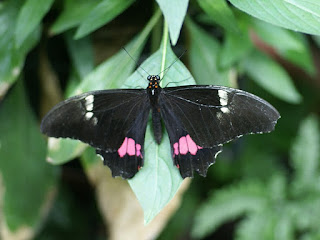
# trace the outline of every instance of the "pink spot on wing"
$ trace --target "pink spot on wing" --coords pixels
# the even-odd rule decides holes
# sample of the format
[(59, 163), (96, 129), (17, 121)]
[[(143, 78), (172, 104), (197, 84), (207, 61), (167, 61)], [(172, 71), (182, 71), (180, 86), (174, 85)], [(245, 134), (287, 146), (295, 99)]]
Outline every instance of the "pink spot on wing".
[(136, 156), (141, 157), (142, 157), (141, 150), (141, 145), (140, 144), (136, 144)]
[(131, 156), (135, 155), (135, 142), (132, 138), (128, 138), (127, 152), (129, 156)]
[(134, 139), (126, 137), (123, 142), (119, 149), (118, 148), (118, 153), (120, 157), (124, 157), (127, 153), (129, 156), (133, 156), (135, 155), (138, 157), (142, 157), (141, 150), (141, 146), (140, 144), (136, 144)]
[(187, 143), (188, 145), (188, 147), (190, 154), (195, 155), (196, 155), (196, 154), (198, 150), (196, 143), (193, 141), (189, 134), (186, 136)]
[(188, 153), (188, 148), (187, 141), (185, 136), (184, 136), (180, 138), (179, 141), (179, 150), (180, 154), (183, 154), (184, 155)]
[(183, 136), (181, 137), (178, 142), (174, 143), (173, 146), (174, 154), (173, 152), (173, 157), (174, 157), (180, 154), (182, 155), (186, 155), (188, 152), (192, 155), (196, 155), (198, 150), (202, 149), (204, 148), (200, 146), (195, 143), (189, 134), (185, 136)]
[(128, 138), (126, 137), (123, 142), (121, 146), (118, 150), (118, 153), (120, 157), (124, 157), (122, 156), (126, 155), (127, 148), (127, 144)]
[(173, 144), (174, 152), (174, 156), (177, 155), (179, 155), (179, 145), (177, 142)]

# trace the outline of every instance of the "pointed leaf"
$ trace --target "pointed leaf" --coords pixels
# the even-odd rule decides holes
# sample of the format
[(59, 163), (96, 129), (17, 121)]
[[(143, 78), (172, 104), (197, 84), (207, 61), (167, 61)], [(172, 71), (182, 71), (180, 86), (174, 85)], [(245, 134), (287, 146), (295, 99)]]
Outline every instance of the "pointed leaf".
[(192, 73), (194, 74), (197, 84), (220, 85), (229, 86), (228, 76), (228, 72), (225, 70), (220, 70), (218, 67), (218, 55), (221, 47), (218, 41), (213, 38), (194, 23), (188, 18), (186, 22), (187, 23), (187, 27), (190, 33), (191, 45), (189, 56), (190, 56), (190, 62)]
[(15, 33), (16, 46), (19, 47), (21, 46), (28, 36), (30, 34), (37, 28), (41, 21), (44, 16), (49, 10), (54, 1), (55, 0), (40, 0), (42, 1), (34, 0), (27, 0), (23, 5), (19, 13), (16, 26)]
[[(144, 215), (145, 223), (149, 223), (167, 204), (172, 199), (182, 182), (182, 179), (178, 170), (173, 163), (168, 135), (165, 132), (160, 146), (155, 142), (151, 131), (151, 127), (149, 122), (145, 139), (145, 147), (144, 166), (136, 175), (133, 179), (129, 180), (130, 185), (138, 199), (144, 211)], [(194, 84), (194, 80), (189, 72), (177, 57), (173, 53), (169, 44), (169, 40), (167, 37), (160, 49), (146, 60), (141, 66), (144, 69), (151, 74), (158, 74), (176, 60), (177, 60), (166, 72), (162, 82), (161, 83), (162, 87), (167, 85), (172, 86), (191, 84)], [(146, 88), (147, 83), (146, 78), (142, 78), (138, 72), (140, 68), (138, 68), (125, 83), (125, 86), (138, 86), (144, 88)]]
[(230, 32), (238, 33), (241, 31), (238, 27), (237, 22), (234, 16), (232, 11), (225, 0), (198, 0), (198, 2), (203, 11), (208, 15), (208, 17), (221, 26), (226, 30)]
[(41, 29), (37, 28), (29, 35), (20, 48), (15, 47), (14, 35), (16, 20), (17, 19), (21, 3), (21, 0), (13, 0), (9, 1), (6, 1), (0, 5), (0, 37), (1, 35), (0, 42), (0, 98), (4, 95), (14, 81), (19, 77), (24, 60), (28, 52), (34, 45), (38, 40), (40, 36), (40, 30)]
[(253, 51), (251, 55), (244, 59), (242, 63), (245, 70), (248, 74), (256, 83), (275, 96), (283, 100), (293, 104), (300, 102), (302, 98), (295, 88), (290, 77), (287, 73), (281, 66), (265, 55), (257, 51)]
[(76, 33), (76, 34), (75, 38), (78, 39), (88, 34), (102, 26), (110, 21), (122, 12), (127, 8), (133, 3), (133, 0), (104, 0), (100, 3), (94, 8), (91, 11), (81, 24)]
[(64, 8), (62, 12), (57, 19), (53, 24), (50, 29), (51, 34), (58, 34), (63, 32), (80, 24), (85, 21), (84, 19), (86, 18), (93, 8), (94, 8), (102, 1), (96, 0), (89, 0), (91, 1), (83, 0), (65, 0), (64, 3)]
[(170, 37), (172, 45), (176, 45), (176, 44), (178, 40), (183, 23), (187, 11), (188, 5), (189, 0), (157, 0), (157, 4), (158, 3), (167, 23), (169, 27)]
[(85, 37), (81, 39), (77, 40), (74, 40), (72, 36), (73, 34), (70, 32), (68, 32), (65, 38), (67, 43), (68, 49), (70, 55), (72, 60), (73, 66), (78, 75), (78, 76), (81, 80), (83, 78), (87, 75), (94, 69), (94, 63), (93, 48), (90, 37)]
[(255, 17), (278, 26), (293, 30), (294, 31), (299, 31), (305, 33), (320, 35), (320, 2), (317, 0), (229, 0), (234, 6), (247, 13)]
[(249, 54), (253, 48), (253, 47), (249, 39), (248, 35), (244, 34), (240, 35), (227, 32), (225, 35), (225, 39), (221, 48), (221, 50), (219, 56), (219, 60), (221, 67), (226, 68), (230, 67), (237, 62), (241, 60), (241, 59)]
[(1, 181), (4, 185), (4, 190), (3, 203), (1, 211), (2, 224), (6, 224), (10, 232), (15, 232), (27, 227), (33, 228), (32, 232), (40, 225), (43, 215), (43, 210), (49, 210), (43, 208), (48, 202), (54, 189), (57, 176), (57, 170), (45, 162), (46, 148), (45, 142), (39, 131), (38, 124), (34, 117), (25, 95), (21, 80), (12, 90), (9, 95), (5, 98), (1, 104), (0, 109), (0, 170)]
[[(252, 26), (254, 30), (263, 41), (269, 44), (276, 49), (279, 54), (289, 61), (296, 64), (306, 70), (308, 73), (313, 74), (315, 73), (315, 69), (312, 58), (309, 45), (307, 40), (303, 34), (290, 31), (286, 29), (275, 26), (264, 22), (257, 19), (252, 19)], [(281, 41), (278, 40), (281, 39)]]

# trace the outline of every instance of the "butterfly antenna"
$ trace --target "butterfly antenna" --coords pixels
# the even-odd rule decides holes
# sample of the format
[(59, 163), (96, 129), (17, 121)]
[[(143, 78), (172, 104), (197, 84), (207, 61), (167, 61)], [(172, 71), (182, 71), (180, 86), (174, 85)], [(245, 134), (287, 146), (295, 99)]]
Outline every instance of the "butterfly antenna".
[(162, 78), (162, 80), (168, 71), (172, 66), (174, 64), (180, 59), (181, 59), (181, 58), (187, 51), (188, 50), (184, 50), (184, 52), (178, 57), (166, 68), (157, 75), (159, 75), (163, 72), (165, 72)]
[(137, 63), (136, 59), (133, 58), (130, 54), (125, 48), (126, 47), (122, 47), (123, 49), (128, 55), (128, 56), (137, 64), (135, 65), (139, 67), (137, 69), (137, 71), (142, 78), (145, 79), (145, 77), (139, 72), (139, 68), (140, 68), (149, 76), (150, 75), (145, 69), (140, 66), (138, 66), (138, 65), (138, 61)]

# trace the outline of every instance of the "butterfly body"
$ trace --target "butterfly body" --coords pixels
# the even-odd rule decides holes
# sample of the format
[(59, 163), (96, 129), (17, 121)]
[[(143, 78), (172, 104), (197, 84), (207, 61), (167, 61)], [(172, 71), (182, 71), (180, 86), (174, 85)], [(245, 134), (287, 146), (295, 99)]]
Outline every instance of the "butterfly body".
[(159, 83), (161, 78), (157, 75), (149, 75), (147, 79), (148, 79), (149, 83), (147, 90), (147, 91), (149, 98), (150, 104), (152, 111), (152, 124), (155, 141), (159, 144), (160, 144), (162, 137), (161, 115), (160, 105), (159, 103), (159, 99), (162, 89)]
[(163, 132), (162, 127), (162, 120), (168, 133), (171, 147), (173, 162), (178, 168), (182, 177), (192, 177), (195, 170), (202, 176), (206, 175), (208, 167), (213, 164), (217, 155), (222, 149), (222, 144), (246, 134), (269, 132), (273, 130), (276, 123), (280, 116), (276, 109), (259, 97), (241, 90), (219, 86), (199, 85), (160, 88), (160, 76), (152, 75), (148, 77), (149, 84), (146, 89), (128, 89), (106, 90), (85, 93), (68, 99), (55, 106), (44, 118), (41, 125), (41, 131), (51, 137), (60, 137), (78, 139), (96, 148), (96, 152), (103, 157), (105, 163), (111, 170), (113, 176), (120, 176), (124, 178), (132, 178), (144, 164), (144, 139), (150, 111), (151, 111), (153, 131), (155, 141), (160, 144)]

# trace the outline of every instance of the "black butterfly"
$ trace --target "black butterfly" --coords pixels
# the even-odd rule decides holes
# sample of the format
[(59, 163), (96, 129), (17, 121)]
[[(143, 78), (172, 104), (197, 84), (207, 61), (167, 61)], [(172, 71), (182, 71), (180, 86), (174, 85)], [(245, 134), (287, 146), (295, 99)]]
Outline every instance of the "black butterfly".
[(106, 165), (111, 169), (113, 176), (120, 176), (126, 179), (134, 176), (143, 165), (144, 147), (144, 140), (150, 109), (152, 113), (153, 132), (155, 140), (159, 144), (162, 138), (162, 119), (169, 136), (173, 161), (178, 168), (183, 178), (193, 176), (193, 171), (197, 171), (201, 176), (206, 176), (208, 167), (214, 162), (217, 155), (222, 149), (222, 144), (245, 134), (271, 132), (274, 128), (276, 123), (280, 116), (277, 110), (264, 100), (254, 95), (244, 91), (220, 86), (198, 85), (160, 88), (160, 79), (159, 75), (151, 75), (147, 78), (149, 82), (147, 89), (124, 89), (93, 91), (70, 98), (56, 105), (44, 118), (41, 124), (41, 131), (49, 136), (78, 139), (96, 148), (96, 153), (102, 156)]

